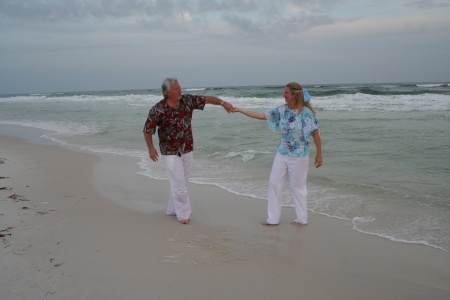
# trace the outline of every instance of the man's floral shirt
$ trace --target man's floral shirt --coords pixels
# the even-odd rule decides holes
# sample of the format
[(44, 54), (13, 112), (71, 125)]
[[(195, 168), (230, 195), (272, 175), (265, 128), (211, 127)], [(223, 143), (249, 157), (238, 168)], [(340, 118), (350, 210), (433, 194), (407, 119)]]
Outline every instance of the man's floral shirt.
[(206, 98), (203, 96), (191, 95), (187, 94), (182, 96), (176, 109), (169, 106), (166, 99), (163, 99), (150, 109), (143, 131), (149, 134), (155, 134), (157, 126), (158, 128), (158, 132), (160, 151), (162, 155), (179, 155), (193, 151), (193, 138), (191, 124), (192, 115), (194, 109), (198, 109), (203, 110), (205, 105)]

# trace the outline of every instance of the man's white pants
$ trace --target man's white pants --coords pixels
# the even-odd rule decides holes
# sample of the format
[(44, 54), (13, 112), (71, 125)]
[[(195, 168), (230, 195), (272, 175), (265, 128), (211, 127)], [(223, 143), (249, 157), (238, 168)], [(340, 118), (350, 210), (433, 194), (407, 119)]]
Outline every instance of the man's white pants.
[(162, 155), (165, 165), (170, 185), (170, 192), (169, 203), (166, 212), (167, 215), (176, 215), (178, 220), (182, 220), (189, 219), (191, 214), (191, 208), (187, 190), (187, 186), (193, 159), (193, 153), (189, 152), (180, 156), (174, 155)]
[(297, 216), (296, 222), (304, 224), (307, 224), (308, 220), (307, 205), (307, 192), (306, 183), (308, 168), (308, 156), (294, 157), (283, 155), (277, 152), (273, 164), (269, 180), (268, 203), (268, 216), (267, 223), (274, 224), (278, 224), (280, 221), (281, 211), (283, 202), (282, 198), (284, 182), (287, 175), (289, 175), (291, 196), (292, 196), (292, 200)]

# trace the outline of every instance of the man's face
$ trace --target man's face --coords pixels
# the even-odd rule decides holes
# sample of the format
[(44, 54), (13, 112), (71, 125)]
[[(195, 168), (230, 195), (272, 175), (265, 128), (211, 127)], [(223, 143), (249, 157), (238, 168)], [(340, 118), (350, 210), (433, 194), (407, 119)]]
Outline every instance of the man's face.
[(180, 100), (182, 95), (182, 91), (180, 85), (176, 81), (171, 87), (169, 92), (167, 93), (168, 99), (175, 100)]

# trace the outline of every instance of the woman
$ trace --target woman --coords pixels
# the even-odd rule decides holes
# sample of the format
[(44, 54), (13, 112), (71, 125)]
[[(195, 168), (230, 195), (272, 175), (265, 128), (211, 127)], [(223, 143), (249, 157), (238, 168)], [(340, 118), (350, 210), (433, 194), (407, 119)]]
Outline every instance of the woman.
[(248, 111), (235, 107), (231, 112), (240, 112), (252, 118), (268, 121), (270, 129), (275, 133), (279, 128), (281, 132), (281, 137), (277, 153), (274, 160), (269, 180), (268, 203), (268, 219), (262, 225), (279, 225), (282, 205), (282, 190), (286, 175), (289, 175), (291, 196), (297, 216), (297, 219), (291, 224), (298, 225), (306, 225), (308, 222), (306, 181), (308, 169), (309, 140), (312, 135), (317, 151), (315, 162), (316, 168), (320, 167), (322, 163), (321, 141), (320, 137), (318, 124), (315, 116), (315, 112), (309, 102), (310, 98), (308, 92), (295, 82), (286, 85), (284, 92), (284, 96), (286, 104), (276, 107), (263, 113)]

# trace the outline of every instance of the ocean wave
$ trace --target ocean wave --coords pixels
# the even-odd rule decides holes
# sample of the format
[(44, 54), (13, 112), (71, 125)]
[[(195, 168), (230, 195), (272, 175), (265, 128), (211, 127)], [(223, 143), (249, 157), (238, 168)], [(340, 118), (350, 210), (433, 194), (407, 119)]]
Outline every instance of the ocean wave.
[[(312, 97), (311, 103), (316, 110), (323, 111), (361, 111), (368, 112), (372, 111), (376, 112), (383, 111), (403, 112), (420, 111), (450, 111), (450, 95), (434, 94), (408, 95), (375, 95), (360, 93), (355, 94), (343, 94), (331, 96)], [(263, 111), (285, 103), (283, 98), (247, 98), (225, 97), (223, 99), (231, 103), (235, 106), (246, 110)]]
[[(441, 94), (427, 93), (417, 95), (409, 94), (395, 94), (391, 95), (368, 93), (360, 92), (356, 93), (320, 96), (312, 96), (311, 104), (318, 110), (335, 111), (397, 111), (401, 112), (418, 111), (448, 111), (450, 108), (450, 95)], [(112, 103), (116, 102), (125, 105), (144, 107), (150, 107), (161, 100), (161, 96), (147, 95), (99, 96), (79, 96), (59, 97), (33, 96), (13, 98), (0, 98), (0, 102), (4, 101), (13, 102), (58, 102), (62, 101), (67, 102), (89, 102), (100, 103), (105, 102)], [(249, 110), (263, 111), (285, 103), (283, 97), (266, 97), (260, 94), (252, 97), (221, 96), (222, 100), (232, 103), (234, 106)]]
[[(306, 86), (313, 99), (312, 103), (321, 99), (330, 100), (336, 99), (340, 101), (344, 100), (348, 100), (355, 96), (364, 99), (362, 95), (375, 96), (384, 96), (387, 98), (378, 98), (381, 100), (387, 99), (398, 101), (398, 97), (414, 96), (418, 99), (432, 95), (450, 96), (449, 83), (431, 83), (401, 84), (383, 83), (385, 84), (331, 85), (316, 85)], [(135, 91), (123, 91), (71, 93), (55, 93), (51, 94), (39, 93), (24, 95), (0, 95), (0, 102), (16, 103), (75, 102), (108, 102), (112, 103), (116, 102), (134, 106), (152, 105), (161, 100), (162, 96), (155, 90), (137, 90)], [(244, 102), (255, 102), (263, 105), (267, 102), (267, 107), (284, 103), (283, 92), (283, 86), (251, 86), (247, 87), (228, 87), (188, 88), (184, 90), (188, 93), (198, 93), (204, 95), (216, 96), (235, 105), (236, 100), (240, 106)]]
[(404, 243), (408, 244), (412, 244), (428, 246), (434, 248), (450, 253), (450, 251), (444, 247), (437, 245), (433, 242), (428, 241), (424, 239), (424, 240), (407, 238), (397, 237), (395, 233), (382, 233), (374, 231), (368, 230), (364, 230), (359, 227), (362, 223), (371, 223), (377, 220), (373, 218), (365, 218), (355, 217), (352, 221), (353, 225), (353, 229), (359, 232), (370, 235), (376, 236), (387, 239), (391, 241)]
[(1, 124), (12, 125), (16, 125), (33, 128), (40, 129), (48, 131), (55, 133), (59, 135), (69, 136), (82, 135), (90, 135), (100, 133), (105, 129), (93, 122), (82, 123), (68, 122), (44, 121), (0, 121)]
[(54, 94), (51, 95), (47, 94), (31, 94), (29, 95), (24, 95), (4, 97), (0, 97), (0, 103), (38, 103), (81, 102), (120, 102), (132, 104), (133, 102), (142, 103), (155, 103), (161, 100), (163, 96), (148, 94), (138, 94), (116, 95), (104, 95), (86, 94), (68, 95), (64, 94), (60, 95)]
[(249, 150), (245, 150), (247, 151), (235, 152), (233, 151), (226, 154), (225, 157), (233, 158), (236, 157), (240, 157), (240, 159), (244, 162), (252, 160), (257, 154), (263, 154), (272, 153), (269, 151), (261, 151)]
[(183, 90), (187, 91), (203, 91), (207, 89), (205, 88), (188, 88)]
[(72, 146), (76, 146), (83, 150), (91, 151), (92, 152), (102, 154), (110, 154), (123, 156), (130, 157), (141, 158), (148, 155), (148, 152), (146, 151), (132, 149), (118, 148), (113, 147), (107, 148), (109, 147), (95, 146), (84, 146), (70, 145)]
[(435, 87), (449, 86), (449, 84), (443, 83), (438, 83), (436, 84), (418, 84), (415, 86), (422, 87), (428, 87), (426, 88)]
[(338, 97), (318, 97), (312, 100), (311, 101), (314, 107), (322, 110), (335, 111), (391, 111), (400, 112), (423, 111), (448, 111), (450, 108), (450, 96), (448, 95), (425, 94), (417, 96), (413, 95), (401, 95), (393, 96), (371, 95), (359, 93), (352, 95), (341, 95)]

